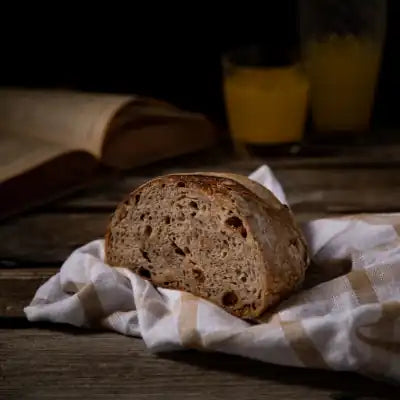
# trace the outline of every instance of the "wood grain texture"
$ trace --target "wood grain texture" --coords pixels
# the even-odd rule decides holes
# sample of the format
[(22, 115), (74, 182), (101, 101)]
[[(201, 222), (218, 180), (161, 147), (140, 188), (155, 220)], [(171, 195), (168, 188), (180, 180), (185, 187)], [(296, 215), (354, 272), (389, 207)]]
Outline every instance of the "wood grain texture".
[(37, 213), (13, 219), (0, 225), (0, 257), (2, 260), (17, 261), (22, 263), (26, 261), (42, 263), (55, 262), (62, 262), (75, 249), (83, 244), (103, 236), (105, 232), (111, 212), (106, 213), (49, 213)]
[(23, 309), (29, 304), (38, 288), (47, 280), (58, 271), (58, 268), (34, 268), (30, 269), (0, 269), (0, 318), (11, 317), (20, 317), (24, 316)]
[(58, 326), (41, 328), (0, 330), (0, 398), (9, 400), (38, 399), (107, 399), (111, 398), (126, 399), (241, 399), (308, 399), (312, 400), (333, 399), (345, 399), (370, 400), (380, 398), (395, 398), (394, 388), (382, 383), (378, 383), (354, 374), (286, 368), (237, 357), (213, 353), (181, 352), (158, 355), (149, 353), (142, 340), (111, 333), (96, 333)]
[[(318, 168), (334, 167), (343, 168), (366, 167), (381, 167), (400, 166), (400, 145), (398, 141), (398, 131), (394, 136), (397, 142), (392, 141), (388, 144), (380, 143), (361, 144), (356, 145), (330, 144), (325, 145), (305, 143), (288, 147), (283, 151), (276, 151), (270, 148), (258, 149), (248, 157), (236, 156), (229, 151), (229, 146), (221, 145), (210, 150), (184, 156), (160, 162), (146, 167), (146, 172), (152, 175), (168, 168), (184, 168), (215, 167), (220, 168), (227, 167), (232, 168), (253, 169), (264, 162), (274, 168)], [(138, 168), (137, 172), (142, 173), (143, 168)]]

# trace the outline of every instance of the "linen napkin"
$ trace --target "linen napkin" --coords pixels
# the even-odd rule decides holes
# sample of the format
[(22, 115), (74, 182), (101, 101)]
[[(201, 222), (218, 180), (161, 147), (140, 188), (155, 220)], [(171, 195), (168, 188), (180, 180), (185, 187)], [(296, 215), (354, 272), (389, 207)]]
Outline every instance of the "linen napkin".
[[(38, 289), (30, 305), (24, 309), (29, 321), (51, 321), (57, 323), (66, 323), (79, 327), (99, 327), (132, 336), (142, 337), (150, 351), (159, 352), (190, 348), (234, 354), (276, 364), (310, 368), (353, 371), (371, 376), (400, 382), (400, 214), (375, 214), (315, 220), (303, 225), (303, 230), (309, 245), (312, 261), (303, 290), (299, 291), (256, 322), (245, 321), (229, 314), (214, 304), (185, 292), (156, 287), (126, 268), (111, 268), (104, 261), (104, 240), (95, 240), (74, 251), (61, 267), (60, 271)], [(268, 187), (282, 202), (287, 203), (281, 186), (267, 166), (262, 166), (249, 177)]]

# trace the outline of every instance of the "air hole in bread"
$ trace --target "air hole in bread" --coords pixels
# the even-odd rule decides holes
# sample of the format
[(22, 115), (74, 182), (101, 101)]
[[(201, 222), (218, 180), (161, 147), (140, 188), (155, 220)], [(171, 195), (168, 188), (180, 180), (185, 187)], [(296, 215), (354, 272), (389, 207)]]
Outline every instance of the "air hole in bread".
[(142, 250), (140, 250), (143, 257), (144, 258), (149, 262), (151, 262), (151, 261), (149, 257), (147, 252), (141, 249)]
[(140, 216), (140, 220), (144, 220), (145, 214), (141, 214)]
[(193, 218), (196, 214), (196, 212), (192, 212), (191, 215)]
[(138, 274), (142, 277), (147, 279), (151, 279), (151, 272), (147, 269), (141, 266), (138, 270)]
[(292, 238), (291, 240), (290, 238), (289, 245), (292, 246), (297, 246), (297, 238)]
[(206, 210), (206, 206), (204, 203), (201, 208), (203, 212), (204, 211)]
[(184, 247), (184, 253), (186, 254), (190, 254), (190, 249), (188, 247)]
[(221, 253), (222, 257), (226, 257), (227, 255), (227, 251), (224, 251)]
[(177, 187), (185, 187), (185, 183), (180, 181), (180, 182), (177, 183)]
[(139, 203), (140, 199), (140, 194), (136, 194), (138, 195), (135, 195), (135, 205), (137, 205)]
[(170, 216), (166, 216), (164, 219), (164, 220), (166, 224), (170, 224), (171, 220)]
[(162, 184), (161, 187), (164, 188), (165, 186), (165, 184)]
[(223, 305), (227, 306), (228, 307), (233, 306), (238, 302), (238, 298), (236, 294), (232, 291), (228, 292), (227, 292), (223, 295), (222, 300)]
[(198, 204), (194, 201), (190, 201), (189, 206), (197, 210), (198, 210)]
[(179, 255), (184, 256), (185, 254), (183, 250), (178, 247), (176, 248), (175, 249), (175, 253)]
[(151, 235), (152, 231), (152, 227), (148, 225), (146, 225), (144, 232), (145, 236), (149, 237)]
[[(174, 242), (173, 240), (172, 245), (174, 248), (175, 253), (182, 256), (185, 256), (185, 253), (180, 247), (176, 245), (175, 241)], [(173, 239), (175, 240), (175, 238)]]
[(205, 278), (203, 271), (197, 268), (193, 268), (192, 271), (195, 279), (199, 282), (204, 282)]
[(225, 222), (225, 224), (233, 228), (240, 228), (243, 224), (242, 225), (242, 221), (239, 217), (235, 216), (231, 216), (233, 217), (229, 217)]
[(242, 237), (245, 238), (247, 237), (247, 231), (243, 224), (242, 220), (239, 217), (235, 216), (231, 216), (233, 217), (229, 217), (225, 222), (226, 225), (234, 229), (238, 229)]

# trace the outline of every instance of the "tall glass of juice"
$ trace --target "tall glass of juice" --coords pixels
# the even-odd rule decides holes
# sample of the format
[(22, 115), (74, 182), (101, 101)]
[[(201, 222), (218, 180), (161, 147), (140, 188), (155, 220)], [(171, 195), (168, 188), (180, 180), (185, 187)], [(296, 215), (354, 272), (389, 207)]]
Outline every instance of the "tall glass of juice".
[(225, 103), (230, 130), (237, 149), (242, 150), (257, 147), (286, 145), (300, 142), (302, 138), (306, 114), (308, 94), (308, 83), (300, 65), (273, 57), (266, 49), (259, 46), (249, 46), (227, 53), (223, 59), (224, 69), (224, 85)]
[(386, 4), (384, 0), (300, 0), (300, 26), (304, 67), (310, 83), (310, 98), (313, 124), (316, 132), (324, 134), (346, 133), (360, 133), (368, 131), (374, 101), (376, 84), (381, 62), (382, 45), (384, 38)]

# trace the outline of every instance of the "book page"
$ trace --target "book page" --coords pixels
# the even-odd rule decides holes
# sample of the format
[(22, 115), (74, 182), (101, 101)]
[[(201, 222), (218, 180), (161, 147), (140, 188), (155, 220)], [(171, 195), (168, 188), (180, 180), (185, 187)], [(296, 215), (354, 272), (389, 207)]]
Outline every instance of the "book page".
[(62, 90), (34, 90), (12, 89), (0, 89), (0, 136), (7, 136), (12, 137), (16, 135), (26, 137), (30, 136), (61, 145), (66, 149), (75, 150), (86, 150), (100, 159), (102, 146), (109, 122), (118, 110), (124, 105), (136, 99), (135, 97), (122, 95), (103, 94), (75, 92)]
[(64, 153), (65, 153), (65, 148), (57, 144), (46, 142), (36, 138), (32, 137), (23, 138), (19, 136), (0, 136), (0, 182), (21, 174)]

